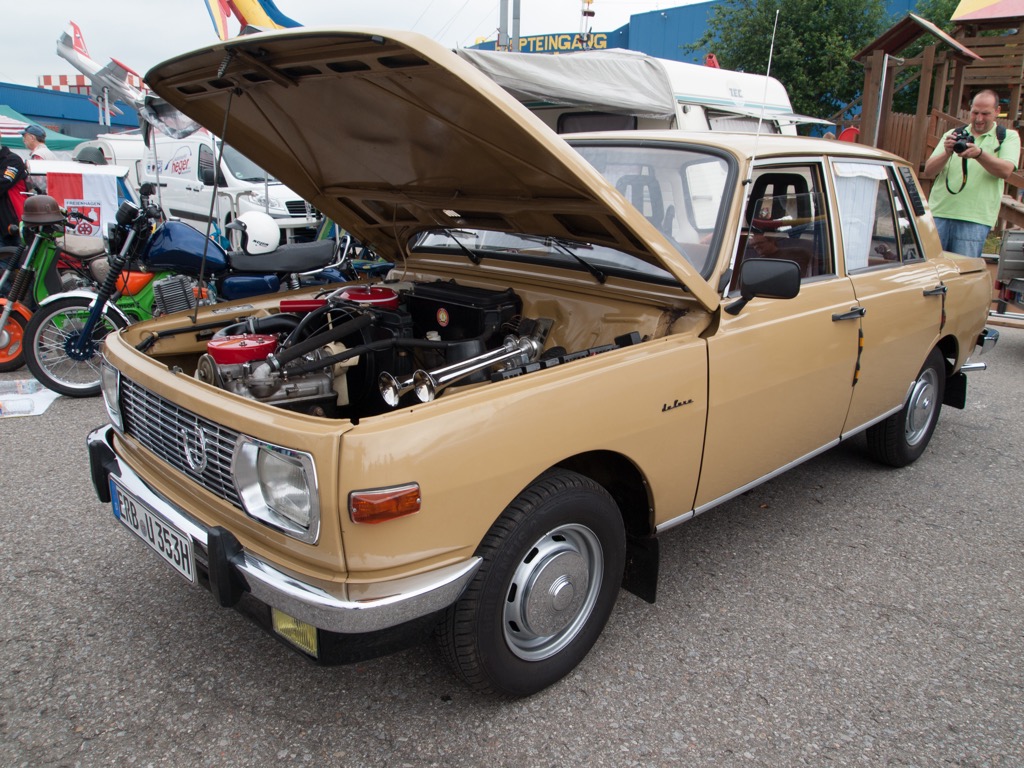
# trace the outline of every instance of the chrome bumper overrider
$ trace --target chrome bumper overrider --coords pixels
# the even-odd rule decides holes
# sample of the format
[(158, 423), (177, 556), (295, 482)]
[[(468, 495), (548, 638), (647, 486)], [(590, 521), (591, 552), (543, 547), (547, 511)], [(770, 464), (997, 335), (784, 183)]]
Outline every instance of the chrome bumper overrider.
[[(329, 582), (315, 583), (305, 581), (238, 547), (228, 548), (226, 557), (215, 557), (210, 549), (211, 540), (228, 533), (222, 529), (210, 529), (155, 492), (114, 453), (111, 441), (113, 427), (107, 425), (93, 431), (87, 438), (93, 483), (101, 501), (109, 502), (108, 476), (113, 474), (121, 486), (149, 507), (152, 512), (191, 537), (195, 545), (210, 553), (209, 562), (211, 585), (241, 582), (240, 587), (262, 602), (306, 623), (328, 631), (347, 634), (365, 633), (394, 627), (445, 608), (456, 601), (480, 565), (480, 558), (474, 558), (425, 573), (361, 587), (360, 600), (352, 600), (347, 595), (347, 586)], [(222, 604), (230, 605), (219, 594)], [(214, 573), (224, 569), (231, 573)]]
[(999, 338), (999, 334), (998, 330), (985, 327), (980, 333), (976, 343), (981, 349), (982, 354), (995, 346)]

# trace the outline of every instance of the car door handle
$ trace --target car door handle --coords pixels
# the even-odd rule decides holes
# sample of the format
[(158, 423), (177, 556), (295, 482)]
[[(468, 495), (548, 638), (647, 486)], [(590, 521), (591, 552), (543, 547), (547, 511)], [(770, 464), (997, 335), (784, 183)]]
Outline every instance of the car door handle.
[(940, 284), (940, 285), (934, 288), (925, 290), (922, 295), (926, 296), (945, 295), (947, 292), (947, 288), (944, 284)]
[(857, 319), (863, 317), (866, 313), (866, 308), (862, 307), (855, 307), (847, 312), (832, 315), (832, 321), (839, 321)]

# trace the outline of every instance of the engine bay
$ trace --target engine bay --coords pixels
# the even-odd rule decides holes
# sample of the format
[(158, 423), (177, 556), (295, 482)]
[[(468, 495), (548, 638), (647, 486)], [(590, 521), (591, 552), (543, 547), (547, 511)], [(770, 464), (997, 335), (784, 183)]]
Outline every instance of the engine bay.
[(439, 280), (375, 285), (351, 283), (306, 299), (281, 299), (277, 314), (253, 316), (218, 329), (195, 364), (194, 376), (201, 381), (246, 398), (314, 416), (356, 419), (435, 399), (449, 388), (501, 381), (642, 341), (638, 331), (622, 334), (609, 343), (571, 351), (548, 342), (557, 322), (554, 318), (524, 316), (522, 299), (511, 289), (493, 290)]

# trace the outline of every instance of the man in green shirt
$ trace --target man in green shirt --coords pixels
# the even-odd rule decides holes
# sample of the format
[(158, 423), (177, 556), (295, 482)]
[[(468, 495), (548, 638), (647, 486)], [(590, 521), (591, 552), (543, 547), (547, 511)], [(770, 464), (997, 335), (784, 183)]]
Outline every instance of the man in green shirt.
[(985, 240), (997, 220), (1005, 181), (1016, 168), (1020, 157), (1020, 136), (1014, 129), (1008, 129), (1000, 144), (996, 123), (999, 101), (998, 94), (991, 90), (984, 90), (976, 94), (971, 104), (969, 132), (974, 141), (966, 140), (961, 152), (955, 152), (956, 130), (948, 131), (925, 165), (922, 174), (924, 178), (937, 177), (928, 198), (944, 250), (970, 256), (981, 256)]

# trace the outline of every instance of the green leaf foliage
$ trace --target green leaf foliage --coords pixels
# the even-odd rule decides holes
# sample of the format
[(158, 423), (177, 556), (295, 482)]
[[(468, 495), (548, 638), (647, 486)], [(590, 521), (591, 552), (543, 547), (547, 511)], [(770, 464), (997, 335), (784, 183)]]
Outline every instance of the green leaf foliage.
[(724, 0), (712, 9), (704, 37), (693, 45), (693, 49), (705, 49), (716, 54), (719, 62), (725, 68), (761, 74), (766, 73), (776, 9), (779, 17), (770, 74), (787, 88), (795, 111), (817, 117), (827, 118), (853, 99), (863, 88), (863, 68), (851, 58), (891, 24), (882, 0)]

